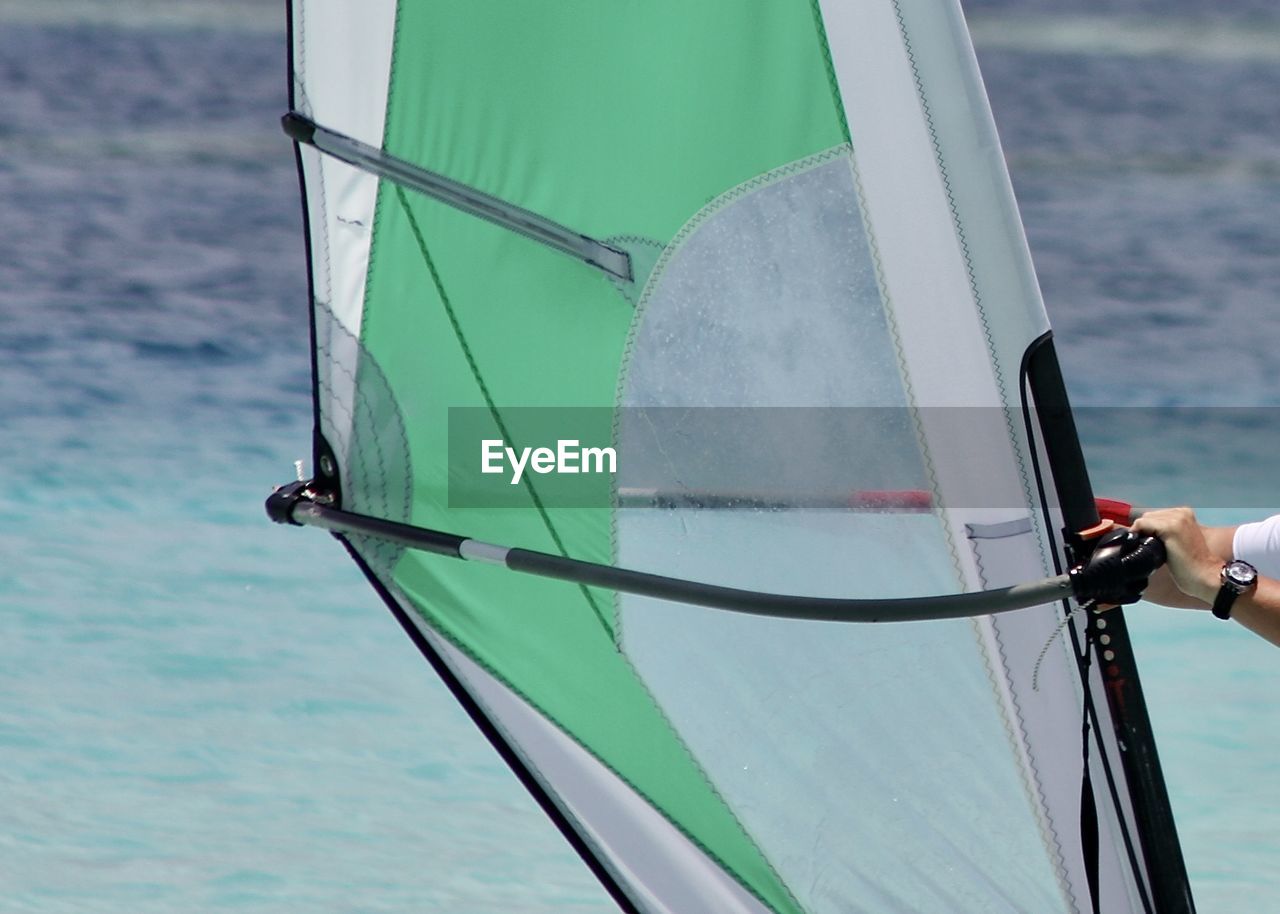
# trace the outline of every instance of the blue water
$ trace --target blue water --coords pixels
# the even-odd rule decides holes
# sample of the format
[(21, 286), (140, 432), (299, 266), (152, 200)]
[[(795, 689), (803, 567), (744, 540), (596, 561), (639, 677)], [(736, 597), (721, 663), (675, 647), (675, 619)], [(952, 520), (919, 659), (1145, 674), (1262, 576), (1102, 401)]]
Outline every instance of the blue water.
[[(310, 449), (302, 227), (291, 151), (275, 123), (284, 106), (284, 36), (273, 4), (172, 3), (161, 27), (145, 3), (0, 2), (0, 429), (0, 912), (607, 911), (607, 900), (432, 676), (337, 546), (322, 535), (270, 527), (260, 501)], [(1095, 54), (1086, 46), (1052, 53), (1004, 48), (980, 53), (1071, 389), (1078, 405), (1175, 407), (1160, 421), (1119, 422), (1085, 409), (1080, 417), (1099, 490), (1152, 504), (1202, 498), (1214, 520), (1232, 523), (1280, 505), (1246, 482), (1270, 477), (1273, 449), (1255, 446), (1280, 398), (1280, 66), (1274, 55)], [(1130, 619), (1197, 900), (1203, 912), (1280, 910), (1280, 709), (1280, 653), (1238, 629), (1200, 615), (1140, 606)], [(990, 20), (1015, 12), (1100, 14), (1163, 27), (1168, 15), (1215, 20), (1280, 40), (1269, 2), (987, 3), (972, 6)], [(1233, 432), (1202, 440), (1187, 405), (1258, 406)]]

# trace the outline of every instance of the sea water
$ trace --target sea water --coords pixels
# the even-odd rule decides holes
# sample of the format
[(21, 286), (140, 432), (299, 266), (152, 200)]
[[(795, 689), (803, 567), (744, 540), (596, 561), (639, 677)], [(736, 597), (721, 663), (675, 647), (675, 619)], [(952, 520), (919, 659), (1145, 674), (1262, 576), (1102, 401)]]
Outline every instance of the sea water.
[[(0, 0), (0, 805), (0, 912), (610, 911), (608, 900), (441, 687), (334, 542), (322, 535), (270, 526), (260, 502), (309, 450), (310, 411), (303, 246), (292, 151), (275, 124), (286, 103), (282, 3)], [(1213, 522), (1232, 523), (1280, 508), (1272, 492), (1280, 376), (1280, 27), (1268, 2), (987, 2), (970, 4), (986, 78), (1099, 492), (1150, 504), (1196, 502)], [(1141, 606), (1128, 614), (1198, 906), (1205, 912), (1280, 910), (1280, 653), (1242, 630), (1201, 614)]]

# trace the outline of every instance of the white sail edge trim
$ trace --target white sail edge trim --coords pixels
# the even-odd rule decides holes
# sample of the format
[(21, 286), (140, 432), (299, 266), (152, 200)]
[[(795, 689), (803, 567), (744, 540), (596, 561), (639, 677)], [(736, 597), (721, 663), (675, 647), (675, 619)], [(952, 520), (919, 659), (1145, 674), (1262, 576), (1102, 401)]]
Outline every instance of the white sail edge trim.
[[(335, 0), (293, 0), (292, 15), (295, 108), (373, 146), (382, 146), (394, 42), (396, 0), (367, 0), (359, 5)], [(320, 206), (310, 205), (313, 258), (327, 263), (328, 307), (351, 336), (359, 338), (378, 186), (378, 179), (346, 164), (319, 157), (307, 171), (307, 193), (313, 202), (319, 194)], [(317, 281), (317, 295), (325, 296)]]
[[(1000, 408), (1005, 401), (988, 356), (988, 342), (974, 302), (964, 253), (957, 237), (943, 179), (937, 167), (932, 137), (916, 89), (916, 80), (891, 1), (819, 0), (833, 65), (853, 142), (853, 152), (868, 231), (877, 250), (886, 304), (892, 317), (906, 384), (916, 407)], [(935, 492), (942, 505), (966, 505), (966, 493), (990, 490), (989, 480), (1019, 480), (1016, 457), (1003, 436), (986, 441), (981, 459), (940, 459), (953, 441), (964, 440), (968, 409), (922, 409), (919, 424), (923, 450), (930, 456)], [(966, 543), (965, 524), (999, 524), (1026, 515), (1027, 508), (944, 510), (963, 588), (981, 590), (981, 573)], [(994, 504), (1017, 505), (1024, 497), (1013, 490)]]
[[(868, 220), (881, 256), (886, 294), (898, 328), (904, 371), (917, 406), (1005, 407), (1017, 394), (1016, 370), (1000, 384), (991, 360), (1003, 355), (1016, 365), (1024, 349), (1047, 327), (1034, 282), (1024, 270), (1025, 244), (990, 123), (962, 126), (959, 142), (973, 141), (947, 176), (939, 172), (935, 133), (956, 125), (929, 123), (915, 81), (937, 80), (939, 67), (954, 81), (947, 89), (971, 94), (947, 115), (991, 119), (960, 12), (950, 0), (902, 0), (910, 18), (925, 15), (934, 21), (928, 39), (948, 60), (935, 61), (926, 49), (902, 44), (898, 4), (885, 0), (861, 4), (846, 0), (818, 0), (853, 141)], [(937, 491), (942, 503), (961, 503), (974, 460), (946, 453), (941, 444), (956, 440), (952, 429), (921, 424), (924, 447), (936, 457)], [(1016, 518), (1005, 512), (972, 510), (944, 512), (955, 544), (965, 544), (968, 525), (1003, 524)], [(976, 205), (989, 232), (1010, 231), (1013, 244), (1005, 247), (996, 238), (957, 238), (955, 219)], [(1011, 440), (983, 455), (994, 478), (1018, 480), (1022, 477)], [(984, 328), (975, 293), (1007, 301), (1001, 311), (1011, 325)], [(982, 572), (972, 549), (956, 549), (966, 588), (981, 589)], [(1069, 820), (1076, 835), (1066, 843), (1079, 843), (1079, 774), (1075, 775), (1076, 802), (1061, 804), (1051, 818)], [(1131, 910), (1126, 878), (1103, 899), (1107, 910)], [(1006, 682), (995, 690), (999, 700), (1007, 709), (1017, 686), (1002, 669)], [(990, 627), (980, 626), (980, 641), (990, 658), (993, 645)], [(1073, 874), (1071, 895), (1088, 900), (1087, 890)], [(953, 183), (978, 182), (976, 188), (950, 196)], [(983, 271), (983, 263), (995, 265), (995, 284)], [(1104, 802), (1100, 811), (1105, 820), (1115, 816)], [(916, 74), (912, 54), (926, 61)], [(1118, 851), (1113, 841), (1103, 857)], [(1112, 830), (1103, 825), (1104, 842)]]
[[(1004, 708), (1004, 713), (1042, 829), (1042, 834), (1063, 883), (1064, 894), (1071, 899), (1078, 914), (1090, 914), (1087, 876), (1080, 832), (1081, 765), (1080, 722), (1083, 699), (1074, 657), (1058, 629), (1059, 614), (1048, 607), (1045, 612), (976, 619), (994, 684)], [(1029, 528), (1020, 536), (985, 539), (976, 543), (988, 582), (999, 582), (1035, 561), (1038, 547)], [(1113, 834), (1102, 834), (1099, 857), (1100, 884), (1108, 911), (1129, 909), (1115, 900), (1128, 882), (1124, 875), (1123, 846)], [(1057, 649), (1044, 652), (1038, 690), (1033, 684), (1037, 654), (1049, 638), (1057, 641)], [(1105, 780), (1100, 772), (1095, 775), (1094, 786), (1105, 791)], [(1103, 802), (1098, 814), (1107, 822), (1113, 819)]]
[(606, 856), (609, 868), (622, 879), (638, 908), (654, 914), (684, 914), (694, 911), (722, 914), (771, 914), (767, 909), (633, 790), (551, 722), (427, 625), (416, 613), (409, 613), (417, 628), (446, 661), (566, 813), (581, 829), (591, 845)]

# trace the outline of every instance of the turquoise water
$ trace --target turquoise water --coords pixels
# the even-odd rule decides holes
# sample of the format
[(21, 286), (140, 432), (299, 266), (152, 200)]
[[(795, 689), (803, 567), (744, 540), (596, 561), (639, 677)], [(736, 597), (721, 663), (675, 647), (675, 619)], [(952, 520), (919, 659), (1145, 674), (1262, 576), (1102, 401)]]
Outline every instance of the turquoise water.
[[(301, 226), (291, 151), (275, 123), (284, 106), (283, 31), (275, 4), (168, 3), (162, 16), (152, 4), (0, 1), (0, 235), (0, 429), (0, 912), (607, 911), (606, 898), (450, 699), (336, 544), (320, 533), (269, 526), (260, 502), (310, 448)], [(1125, 422), (1085, 409), (1081, 417), (1099, 491), (1151, 504), (1196, 500), (1220, 523), (1253, 518), (1280, 502), (1257, 492), (1272, 473), (1267, 411), (1280, 401), (1280, 94), (1280, 63), (1264, 54), (1106, 53), (1079, 45), (1053, 53), (1005, 48), (983, 51), (983, 64), (1073, 394), (1080, 405), (1172, 407)], [(1280, 652), (1205, 615), (1144, 607), (1130, 613), (1152, 715), (1201, 911), (1280, 910), (1280, 710)], [(1206, 440), (1194, 404), (1256, 407), (1239, 424)], [(1030, 5), (978, 4), (989, 22)], [(1187, 2), (1159, 7), (1195, 18), (1209, 13)], [(1256, 19), (1245, 24), (1265, 37), (1280, 30)], [(1243, 3), (1213, 9), (1258, 13)]]

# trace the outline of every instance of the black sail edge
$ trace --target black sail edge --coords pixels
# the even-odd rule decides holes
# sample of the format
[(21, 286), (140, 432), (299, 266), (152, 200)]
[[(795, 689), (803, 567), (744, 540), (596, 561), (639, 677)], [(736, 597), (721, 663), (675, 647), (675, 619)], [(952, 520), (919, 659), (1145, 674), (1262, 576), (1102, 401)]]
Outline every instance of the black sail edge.
[[(441, 656), (414, 624), (405, 611), (345, 538), (337, 536), (393, 616), (456, 700), (518, 780), (556, 827), (623, 914), (642, 914), (605, 861), (594, 849), (502, 734), (500, 730)], [(320, 397), (314, 253), (312, 247), (311, 223), (313, 215), (308, 204), (307, 180), (300, 144), (293, 142), (299, 184), (308, 287), (313, 423), (313, 445), (312, 466), (320, 468), (322, 457), (331, 453), (321, 433)], [(290, 110), (296, 110), (295, 70), (295, 0), (285, 0), (288, 102)]]
[(623, 914), (642, 914), (606, 861), (595, 849), (572, 819), (556, 801), (553, 795), (510, 743), (501, 730), (460, 678), (412, 620), (409, 613), (386, 587), (345, 537), (337, 536), (398, 623), (461, 707), (544, 813), (555, 825), (569, 844), (596, 878)]
[[(1194, 914), (1195, 908), (1184, 859), (1130, 639), (1121, 607), (1107, 612), (1108, 655), (1097, 665), (1119, 746), (1124, 782), (1128, 789), (1153, 906), (1156, 914)], [(1023, 403), (1028, 422), (1040, 436), (1067, 535), (1097, 525), (1100, 519), (1051, 333), (1047, 332), (1031, 344), (1025, 352), (1021, 369), (1024, 393), (1030, 391), (1030, 400)]]

